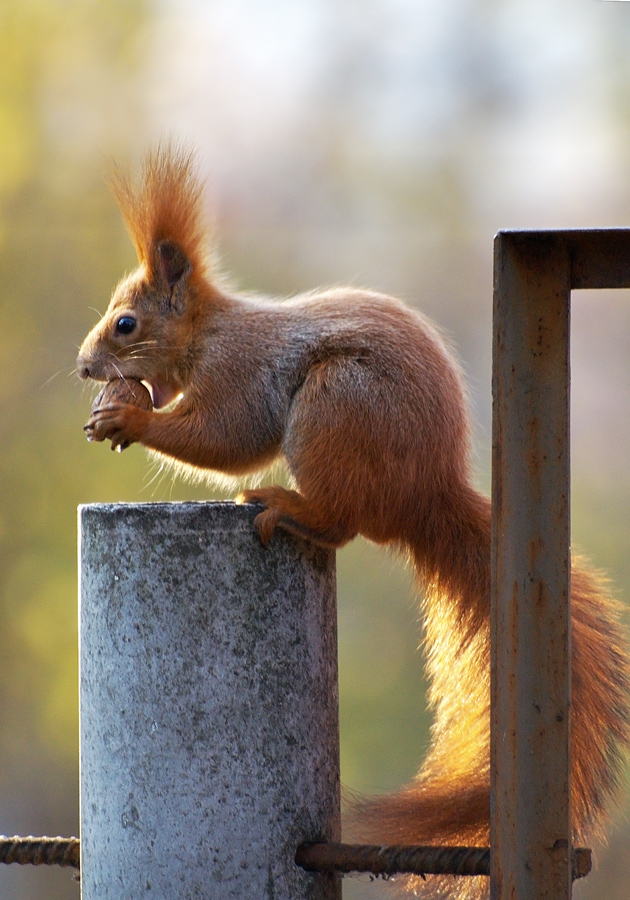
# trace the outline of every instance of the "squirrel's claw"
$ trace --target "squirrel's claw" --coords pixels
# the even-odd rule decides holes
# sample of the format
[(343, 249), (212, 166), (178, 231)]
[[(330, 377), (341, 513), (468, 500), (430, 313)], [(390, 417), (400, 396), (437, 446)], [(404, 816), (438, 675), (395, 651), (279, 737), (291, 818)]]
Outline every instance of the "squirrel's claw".
[(279, 523), (281, 514), (278, 510), (272, 509), (267, 509), (255, 516), (254, 524), (263, 547), (268, 547), (276, 527)]

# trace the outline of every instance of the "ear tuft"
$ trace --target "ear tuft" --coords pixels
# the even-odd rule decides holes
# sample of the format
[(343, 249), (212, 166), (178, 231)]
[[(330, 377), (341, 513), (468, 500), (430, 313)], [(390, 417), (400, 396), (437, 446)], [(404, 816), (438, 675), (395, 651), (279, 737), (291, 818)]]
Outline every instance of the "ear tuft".
[(159, 243), (157, 247), (157, 251), (159, 270), (163, 277), (169, 288), (173, 288), (183, 277), (191, 271), (192, 266), (190, 261), (182, 249), (175, 242), (166, 240)]
[[(191, 268), (191, 277), (203, 278), (208, 276), (213, 258), (207, 245), (207, 229), (202, 200), (203, 183), (196, 174), (194, 151), (171, 142), (160, 146), (146, 157), (139, 178), (130, 178), (114, 168), (110, 180), (141, 263), (145, 263), (157, 278), (164, 274), (171, 286), (186, 274), (186, 266), (179, 266), (173, 259), (184, 256)], [(174, 244), (178, 252), (160, 251), (161, 244)]]

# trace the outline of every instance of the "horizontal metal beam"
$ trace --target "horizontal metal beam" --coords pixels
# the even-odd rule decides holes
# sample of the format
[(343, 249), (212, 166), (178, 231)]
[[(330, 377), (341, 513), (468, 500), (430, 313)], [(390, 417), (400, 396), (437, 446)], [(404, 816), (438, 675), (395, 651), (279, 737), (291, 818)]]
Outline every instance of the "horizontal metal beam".
[(569, 267), (568, 273), (570, 289), (630, 288), (630, 228), (603, 228), (593, 229), (541, 230), (537, 231), (511, 230), (500, 231), (496, 239), (499, 243), (509, 245), (526, 259), (531, 259), (535, 255), (537, 244), (548, 247), (552, 245), (567, 255)]

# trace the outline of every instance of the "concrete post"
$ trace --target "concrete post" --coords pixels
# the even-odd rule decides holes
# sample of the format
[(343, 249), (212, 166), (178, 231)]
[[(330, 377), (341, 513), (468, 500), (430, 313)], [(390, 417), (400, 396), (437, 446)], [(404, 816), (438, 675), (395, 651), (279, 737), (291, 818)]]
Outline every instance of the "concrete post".
[(265, 550), (252, 527), (256, 508), (225, 503), (148, 504), (83, 506), (80, 510), (81, 871), (83, 900), (251, 900), (341, 900), (339, 877), (308, 874), (294, 864), (295, 849), (302, 841), (339, 840), (338, 706), (334, 554), (279, 533)]

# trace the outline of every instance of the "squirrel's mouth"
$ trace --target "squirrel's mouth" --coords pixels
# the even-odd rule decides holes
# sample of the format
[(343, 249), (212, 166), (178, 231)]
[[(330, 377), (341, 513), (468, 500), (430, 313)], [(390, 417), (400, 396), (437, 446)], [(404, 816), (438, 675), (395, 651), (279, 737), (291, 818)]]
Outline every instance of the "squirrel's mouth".
[(151, 394), (154, 409), (160, 409), (172, 402), (182, 392), (180, 388), (160, 379), (154, 379), (151, 381), (141, 381), (149, 390)]

